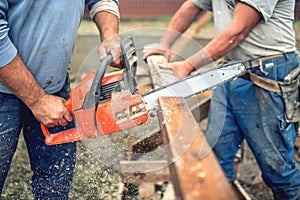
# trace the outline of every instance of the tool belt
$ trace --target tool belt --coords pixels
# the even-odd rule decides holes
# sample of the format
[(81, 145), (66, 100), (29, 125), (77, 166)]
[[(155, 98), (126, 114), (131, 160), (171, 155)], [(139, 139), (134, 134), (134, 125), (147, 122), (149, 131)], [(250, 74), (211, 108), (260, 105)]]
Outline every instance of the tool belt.
[[(288, 122), (300, 122), (300, 98), (299, 94), (300, 86), (300, 55), (297, 51), (297, 56), (299, 63), (297, 68), (293, 69), (290, 73), (285, 76), (283, 81), (277, 81), (270, 79), (262, 77), (253, 73), (249, 69), (243, 77), (244, 78), (252, 81), (255, 85), (268, 91), (281, 93), (285, 106), (285, 120)], [(280, 56), (276, 55), (278, 56), (274, 56), (258, 60), (252, 61), (252, 66), (261, 66), (261, 61), (269, 59), (273, 59)], [(249, 68), (251, 66), (246, 66)]]

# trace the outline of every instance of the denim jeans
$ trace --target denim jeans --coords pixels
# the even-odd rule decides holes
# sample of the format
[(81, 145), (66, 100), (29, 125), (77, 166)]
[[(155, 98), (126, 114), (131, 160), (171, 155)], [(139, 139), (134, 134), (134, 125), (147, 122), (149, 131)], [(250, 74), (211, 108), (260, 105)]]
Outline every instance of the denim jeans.
[[(237, 79), (218, 87), (213, 91), (206, 135), (207, 139), (219, 161), (221, 166), (224, 171), (229, 182), (233, 182), (236, 175), (233, 166), (234, 157), (243, 141), (246, 140), (255, 157), (262, 172), (262, 176), (266, 184), (272, 189), (275, 199), (299, 199), (300, 176), (297, 165), (293, 160), (293, 153), (296, 136), (296, 130), (293, 123), (287, 123), (284, 118), (284, 104), (280, 93), (269, 92), (256, 86), (251, 81), (241, 78)], [(262, 63), (262, 68), (252, 68), (252, 72), (274, 80), (282, 80), (287, 73), (297, 66), (298, 63), (295, 54), (288, 54), (285, 56), (266, 61)]]
[[(72, 143), (50, 146), (46, 145), (44, 136), (40, 128), (40, 124), (34, 117), (29, 109), (14, 95), (10, 94), (0, 93), (0, 167), (0, 189), (2, 190), (13, 156), (16, 150), (17, 145), (20, 132), (22, 131), (23, 133), (29, 156), (31, 168), (33, 172), (32, 183), (32, 189), (35, 199), (54, 199), (56, 200), (67, 199), (73, 175), (75, 160), (76, 144)], [(69, 97), (70, 88), (68, 78), (63, 88), (54, 95), (60, 96), (66, 99)], [(60, 131), (63, 127), (57, 127), (55, 131)], [(67, 126), (73, 126), (72, 122), (71, 124)]]

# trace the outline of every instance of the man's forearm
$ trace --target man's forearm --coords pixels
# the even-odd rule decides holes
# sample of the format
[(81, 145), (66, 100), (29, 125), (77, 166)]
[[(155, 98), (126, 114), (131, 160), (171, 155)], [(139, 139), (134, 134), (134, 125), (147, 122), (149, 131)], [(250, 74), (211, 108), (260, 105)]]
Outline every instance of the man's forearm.
[(202, 10), (196, 6), (190, 1), (185, 1), (182, 5), (172, 18), (171, 21), (168, 26), (168, 29), (165, 35), (161, 38), (160, 43), (166, 46), (170, 47), (176, 40), (180, 35), (180, 34), (185, 32), (190, 26), (194, 20), (200, 13)]
[(94, 17), (94, 20), (100, 32), (102, 41), (107, 39), (119, 33), (119, 20), (117, 16), (109, 12), (104, 11), (100, 11), (102, 12), (98, 12)]
[(7, 87), (16, 95), (29, 107), (33, 106), (39, 99), (40, 98), (45, 95), (45, 91), (41, 88), (30, 72), (26, 67), (20, 57), (17, 55), (13, 60), (12, 62), (0, 69), (0, 82), (4, 84)]
[(218, 59), (222, 57), (227, 53), (238, 45), (246, 38), (248, 34), (256, 25), (260, 21), (262, 17), (260, 13), (250, 6), (244, 3), (239, 2), (236, 6), (234, 12), (234, 16), (231, 24), (212, 40), (201, 50), (192, 56), (188, 58), (189, 62), (194, 66), (198, 68), (202, 66)]
[(105, 5), (104, 7), (100, 6), (93, 10), (96, 14), (93, 15), (93, 19), (95, 22), (99, 30), (101, 37), (102, 42), (98, 48), (99, 58), (100, 60), (104, 58), (109, 52), (113, 57), (113, 61), (110, 66), (119, 67), (123, 67), (122, 58), (122, 54), (120, 46), (120, 38), (118, 34), (119, 32), (119, 15), (118, 11), (113, 5), (112, 3), (111, 7), (115, 9), (111, 10), (107, 7), (104, 11)]

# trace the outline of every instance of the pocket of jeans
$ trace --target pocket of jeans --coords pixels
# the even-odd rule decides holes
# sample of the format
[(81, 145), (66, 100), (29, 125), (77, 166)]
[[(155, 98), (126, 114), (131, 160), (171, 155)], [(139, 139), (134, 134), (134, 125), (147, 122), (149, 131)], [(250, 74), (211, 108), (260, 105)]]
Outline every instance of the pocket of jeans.
[(276, 72), (275, 70), (274, 72), (275, 64), (276, 66), (275, 62), (272, 61), (274, 60), (266, 60), (268, 61), (263, 61), (260, 68), (261, 72), (266, 76), (271, 76), (270, 78), (274, 77), (274, 75), (277, 75), (272, 73)]
[(279, 116), (278, 115), (279, 129), (280, 133), (282, 138), (283, 144), (288, 150), (290, 150), (294, 148), (294, 146), (296, 138), (296, 134), (295, 127), (293, 123), (289, 123), (285, 120), (283, 115)]

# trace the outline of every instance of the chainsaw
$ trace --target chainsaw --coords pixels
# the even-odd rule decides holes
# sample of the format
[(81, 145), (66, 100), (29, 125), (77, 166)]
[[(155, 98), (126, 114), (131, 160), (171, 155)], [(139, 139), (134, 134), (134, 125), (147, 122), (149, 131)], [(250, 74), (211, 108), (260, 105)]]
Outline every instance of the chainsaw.
[(64, 102), (64, 104), (75, 120), (76, 127), (68, 129), (55, 133), (51, 133), (45, 125), (41, 124), (41, 128), (44, 135), (46, 145), (52, 145), (66, 143), (110, 134), (147, 123), (150, 111), (155, 110), (157, 98), (161, 96), (179, 96), (187, 98), (211, 89), (234, 79), (246, 72), (246, 64), (242, 61), (234, 61), (224, 64), (219, 65), (218, 67), (191, 75), (162, 87), (154, 89), (149, 92), (142, 94), (139, 93), (135, 77), (136, 75), (138, 57), (132, 37), (127, 37), (121, 41), (121, 48), (123, 55), (124, 68), (118, 71), (106, 73), (106, 68), (113, 62), (113, 56), (109, 54), (101, 60), (96, 72), (92, 71), (87, 74), (74, 88), (70, 94), (70, 98)]

